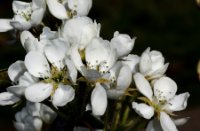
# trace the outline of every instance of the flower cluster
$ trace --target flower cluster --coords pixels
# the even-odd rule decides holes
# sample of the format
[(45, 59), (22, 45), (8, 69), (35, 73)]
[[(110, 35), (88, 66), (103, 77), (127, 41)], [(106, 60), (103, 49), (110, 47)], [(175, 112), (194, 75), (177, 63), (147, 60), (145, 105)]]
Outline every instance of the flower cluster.
[[(42, 130), (43, 121), (50, 124), (56, 117), (55, 112), (59, 115), (67, 110), (81, 109), (78, 111), (88, 112), (99, 120), (104, 120), (103, 118), (109, 115), (109, 111), (110, 105), (113, 101), (125, 103), (131, 102), (125, 106), (131, 106), (132, 111), (149, 120), (155, 116), (149, 123), (147, 129), (149, 131), (158, 131), (162, 130), (169, 131), (176, 131), (177, 120), (173, 120), (171, 117), (174, 111), (180, 111), (186, 108), (189, 95), (188, 92), (182, 94), (176, 95), (177, 89), (176, 83), (170, 78), (165, 75), (168, 65), (160, 51), (152, 51), (148, 48), (139, 56), (131, 53), (134, 46), (136, 37), (131, 38), (129, 35), (116, 32), (111, 40), (105, 40), (100, 35), (100, 24), (86, 16), (92, 5), (92, 0), (34, 0), (29, 3), (18, 1), (13, 1), (13, 7), (14, 17), (11, 19), (0, 19), (0, 31), (3, 32), (10, 30), (16, 30), (20, 32), (20, 41), (27, 53), (23, 61), (19, 60), (12, 64), (8, 69), (8, 75), (13, 85), (8, 87), (6, 92), (0, 93), (0, 105), (8, 105), (17, 104), (24, 100), (27, 101), (26, 107), (16, 114), (16, 122), (14, 123), (17, 130), (21, 131), (30, 130)], [(45, 18), (46, 12), (50, 13), (50, 16), (62, 21), (58, 27), (54, 31), (43, 22)], [(108, 127), (102, 127), (108, 130), (118, 128), (111, 125), (113, 124), (107, 124)], [(53, 106), (54, 111), (42, 103), (49, 103)], [(185, 123), (187, 118), (183, 119), (179, 119), (179, 124)], [(44, 26), (41, 32), (36, 30), (38, 26)], [(117, 122), (117, 127), (121, 124)], [(79, 129), (79, 126), (73, 129)]]

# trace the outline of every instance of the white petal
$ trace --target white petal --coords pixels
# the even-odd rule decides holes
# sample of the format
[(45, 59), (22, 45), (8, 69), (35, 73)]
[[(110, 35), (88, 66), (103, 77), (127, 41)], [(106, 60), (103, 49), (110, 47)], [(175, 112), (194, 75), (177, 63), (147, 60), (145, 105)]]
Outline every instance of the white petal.
[(103, 72), (102, 73), (106, 72), (112, 68), (115, 63), (117, 59), (117, 56), (116, 49), (115, 49), (111, 47), (110, 52), (110, 54), (108, 58), (106, 59), (108, 60), (106, 60), (100, 64), (99, 68), (99, 72)]
[(26, 41), (29, 37), (29, 39), (34, 40), (35, 38), (32, 34), (31, 32), (27, 31), (23, 31), (20, 35), (20, 40), (23, 47), (24, 47), (25, 40)]
[(9, 66), (8, 71), (8, 75), (11, 80), (11, 81), (16, 82), (20, 79), (18, 78), (23, 75), (23, 74), (26, 70), (26, 68), (23, 61), (16, 61), (16, 62)]
[(162, 131), (162, 128), (159, 121), (156, 119), (154, 119), (150, 121), (147, 126), (146, 131)]
[(140, 60), (139, 67), (141, 73), (144, 74), (148, 73), (151, 69), (152, 67), (152, 62), (150, 57), (148, 53), (145, 52), (147, 51), (143, 52), (143, 53)]
[(33, 51), (32, 51), (28, 53), (25, 58), (25, 65), (27, 69), (32, 75), (36, 77), (40, 77), (44, 78), (46, 77), (50, 77), (51, 73), (50, 75), (50, 68), (47, 60), (43, 54), (39, 52)]
[(0, 32), (5, 32), (13, 29), (13, 26), (10, 24), (11, 20), (12, 19), (0, 19)]
[(43, 104), (41, 104), (40, 115), (40, 116), (45, 123), (50, 124), (54, 121), (57, 115), (51, 108)]
[(137, 113), (141, 116), (146, 119), (151, 119), (153, 117), (154, 113), (154, 108), (145, 104), (141, 103), (139, 104), (135, 102), (132, 102), (132, 107), (136, 112)]
[(38, 79), (30, 74), (29, 72), (25, 72), (19, 79), (19, 85), (22, 86), (28, 86), (37, 82), (38, 82)]
[(80, 45), (77, 47), (82, 50), (90, 43), (93, 38), (98, 36), (100, 28), (100, 24), (99, 26), (96, 22), (94, 22), (88, 17), (75, 17), (75, 18), (68, 20), (65, 24), (63, 30), (63, 34), (62, 32), (63, 37), (67, 40), (72, 44), (76, 44)]
[[(92, 69), (96, 69), (98, 65), (106, 63), (105, 64), (105, 66), (109, 68), (108, 69), (112, 67), (114, 63), (115, 62), (110, 62), (113, 60), (115, 61), (116, 52), (109, 46), (109, 42), (105, 40), (104, 40), (101, 38), (94, 38), (91, 42), (86, 48), (85, 53), (85, 57), (87, 64), (88, 67)], [(115, 58), (111, 58), (113, 57), (114, 57)]]
[(55, 17), (62, 20), (62, 19), (66, 19), (70, 17), (69, 16), (68, 17), (67, 12), (64, 5), (60, 3), (56, 0), (47, 0), (47, 3), (50, 13)]
[(117, 61), (109, 71), (109, 76), (110, 74), (109, 78), (112, 82), (116, 81), (118, 76), (119, 76), (120, 70), (121, 69), (123, 65), (121, 61)]
[(15, 29), (19, 30), (23, 31), (21, 30), (26, 30), (30, 29), (32, 25), (31, 25), (30, 21), (27, 21), (23, 16), (19, 15), (15, 15), (13, 19), (10, 23)]
[(17, 103), (20, 99), (20, 98), (9, 92), (2, 92), (4, 93), (0, 93), (0, 104), (1, 106), (10, 105)]
[(68, 0), (68, 5), (71, 10), (77, 12), (78, 17), (79, 16), (83, 16), (88, 14), (90, 9), (91, 9), (92, 5), (92, 0), (75, 0), (77, 1), (73, 0)]
[(13, 0), (12, 5), (13, 12), (18, 13), (18, 11), (24, 11), (28, 9), (29, 8), (31, 8), (31, 3), (24, 2), (20, 1), (14, 1)]
[(149, 79), (154, 79), (162, 77), (165, 72), (166, 72), (169, 65), (169, 63), (167, 63), (160, 68), (154, 71), (155, 70), (151, 70), (150, 73), (149, 71), (147, 75), (151, 78)]
[(129, 66), (130, 68), (132, 73), (135, 73), (139, 71), (139, 65), (140, 57), (136, 55), (132, 55), (130, 54), (126, 57), (121, 58), (123, 59), (122, 63)]
[(154, 70), (154, 71), (161, 68), (164, 64), (164, 58), (161, 52), (160, 51), (156, 51), (154, 50), (149, 53), (149, 54), (152, 61), (152, 70)]
[(132, 74), (131, 69), (127, 66), (125, 66), (127, 65), (123, 66), (120, 70), (117, 80), (117, 89), (125, 90), (126, 89), (129, 87), (132, 81)]
[(40, 8), (44, 9), (45, 11), (46, 7), (46, 1), (44, 0), (32, 0), (32, 9), (34, 10)]
[(67, 49), (69, 49), (68, 45), (65, 43), (66, 42), (60, 39), (56, 39), (49, 42), (52, 42), (46, 46), (45, 45), (44, 51), (47, 58), (51, 63), (52, 64), (59, 69), (62, 69), (64, 66), (64, 59), (67, 52)]
[(171, 111), (179, 111), (184, 110), (187, 106), (187, 101), (190, 95), (188, 92), (187, 93), (183, 93), (179, 95), (176, 95), (173, 99), (169, 101), (169, 104), (167, 109)]
[(154, 94), (158, 100), (164, 101), (168, 101), (172, 99), (175, 95), (177, 90), (177, 86), (176, 84), (171, 78), (167, 77), (161, 77), (161, 78), (155, 81), (154, 88)]
[(39, 43), (37, 38), (32, 38), (34, 39), (28, 38), (27, 38), (24, 43), (24, 47), (27, 52), (34, 51), (40, 51), (38, 48), (40, 43)]
[(27, 99), (32, 102), (40, 102), (44, 100), (50, 96), (52, 92), (53, 88), (53, 85), (52, 84), (42, 83), (39, 83), (32, 85), (28, 87), (25, 91), (25, 95), (26, 99)]
[[(40, 24), (43, 18), (43, 17), (45, 10), (41, 8), (39, 9), (34, 10), (31, 16), (31, 22), (32, 26), (36, 26)], [(42, 1), (43, 1), (44, 0), (42, 0)]]
[(40, 34), (40, 40), (43, 39), (49, 39), (50, 40), (58, 38), (58, 33), (55, 31), (51, 31), (51, 29), (50, 28), (45, 26), (43, 29), (42, 34)]
[(169, 116), (170, 115), (168, 115), (164, 112), (160, 112), (160, 122), (161, 126), (164, 131), (178, 131), (175, 125), (175, 124)]
[(111, 40), (111, 43), (110, 44), (115, 48), (117, 52), (117, 56), (120, 57), (127, 55), (132, 51), (134, 45), (135, 39), (135, 38), (133, 39), (129, 38), (131, 37), (126, 34), (119, 34), (119, 33), (117, 30), (114, 34), (114, 36)]
[(81, 67), (85, 66), (84, 65), (82, 61), (81, 57), (78, 50), (78, 45), (76, 44), (77, 45), (73, 45), (71, 49), (71, 54), (70, 55), (71, 59), (73, 62), (76, 68), (81, 72)]
[(53, 105), (58, 106), (64, 106), (69, 102), (70, 102), (74, 99), (75, 95), (75, 91), (71, 86), (67, 85), (59, 84), (58, 88), (56, 89), (54, 95), (53, 94), (53, 99), (52, 101)]
[(14, 94), (18, 96), (23, 96), (26, 88), (25, 86), (15, 85), (16, 86), (11, 86), (7, 88), (7, 91)]
[(137, 73), (133, 76), (136, 86), (136, 87), (139, 91), (141, 93), (145, 96), (150, 100), (152, 100), (153, 92), (151, 87), (149, 83), (144, 77), (142, 74), (138, 73)]
[(65, 63), (68, 69), (69, 75), (69, 77), (73, 83), (76, 83), (78, 72), (73, 62), (68, 58), (66, 58), (65, 61)]
[(97, 116), (100, 116), (104, 114), (106, 110), (107, 106), (107, 95), (105, 89), (98, 83), (97, 83), (95, 88), (93, 90), (91, 95), (91, 99), (92, 113)]
[(191, 118), (189, 117), (185, 117), (187, 118), (183, 118), (175, 119), (174, 122), (176, 126), (180, 126), (186, 124), (184, 123), (188, 123), (186, 122)]

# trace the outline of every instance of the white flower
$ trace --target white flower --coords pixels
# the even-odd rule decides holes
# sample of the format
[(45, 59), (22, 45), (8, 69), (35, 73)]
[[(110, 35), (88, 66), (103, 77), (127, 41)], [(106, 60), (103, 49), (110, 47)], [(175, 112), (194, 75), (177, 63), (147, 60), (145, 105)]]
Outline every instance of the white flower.
[(107, 89), (107, 92), (108, 98), (115, 99), (117, 99), (123, 95), (124, 95), (124, 94), (126, 90), (130, 85), (132, 81), (132, 75), (131, 70), (128, 65), (124, 65), (120, 62), (117, 62), (109, 71), (110, 75), (110, 79), (112, 83), (113, 84), (111, 84), (109, 89)]
[(155, 81), (153, 88), (153, 90), (149, 83), (146, 79), (145, 79), (143, 75), (137, 72), (134, 76), (135, 83), (138, 90), (141, 94), (145, 96), (140, 99), (149, 104), (148, 105), (143, 103), (139, 104), (135, 102), (132, 103), (133, 110), (134, 108), (138, 114), (147, 119), (150, 119), (154, 114), (155, 111), (158, 115), (162, 129), (165, 131), (176, 131), (177, 129), (174, 122), (172, 120), (169, 115), (173, 112), (176, 111), (180, 111), (186, 108), (187, 104), (187, 100), (190, 96), (188, 92), (180, 94), (181, 95), (175, 95), (177, 90), (177, 86), (175, 82), (171, 79), (168, 77), (162, 77)]
[(82, 50), (89, 44), (94, 37), (98, 37), (99, 35), (100, 28), (100, 24), (96, 24), (98, 23), (92, 21), (89, 17), (76, 17), (74, 18), (69, 20), (65, 23), (62, 31), (62, 35), (66, 40), (70, 42), (70, 44), (77, 44), (79, 45), (79, 49)]
[[(26, 55), (25, 59), (25, 63), (26, 67), (30, 74), (31, 74), (36, 77), (43, 79), (43, 81), (41, 81), (32, 85), (27, 88), (26, 87), (25, 94), (26, 98), (32, 102), (40, 102), (46, 99), (47, 99), (50, 95), (52, 99), (52, 103), (56, 106), (63, 106), (67, 104), (69, 102), (73, 100), (75, 92), (73, 88), (69, 85), (66, 84), (69, 84), (64, 82), (66, 82), (68, 78), (66, 69), (70, 69), (73, 67), (67, 67), (68, 65), (72, 66), (72, 64), (66, 64), (65, 66), (65, 60), (66, 56), (67, 48), (65, 48), (65, 43), (54, 43), (54, 44), (46, 46), (44, 50), (44, 54), (40, 52), (35, 51), (31, 51)], [(73, 83), (76, 81), (77, 71), (73, 70), (72, 74), (70, 75)], [(48, 63), (49, 60), (51, 64)], [(44, 56), (45, 53), (46, 57)]]
[[(71, 54), (71, 59), (73, 60), (74, 64), (81, 73), (87, 80), (87, 81), (95, 83), (94, 84), (94, 88), (92, 92), (91, 98), (91, 102), (92, 110), (93, 114), (99, 116), (99, 115), (103, 115), (106, 109), (107, 105), (107, 94), (105, 89), (106, 87), (101, 83), (105, 83), (109, 81), (108, 77), (104, 77), (109, 73), (109, 71), (114, 65), (117, 59), (116, 52), (116, 50), (110, 45), (108, 41), (104, 40), (101, 38), (96, 38), (92, 39), (91, 43), (87, 45), (83, 53), (85, 57), (82, 59), (85, 59), (86, 63), (86, 65), (84, 65), (82, 61), (81, 54), (79, 53), (78, 46), (77, 44), (73, 46), (72, 45)], [(119, 90), (122, 88), (127, 88), (121, 83), (119, 83)], [(126, 71), (121, 71), (124, 72)]]
[(115, 63), (117, 59), (116, 52), (116, 50), (110, 45), (108, 41), (104, 40), (103, 39), (99, 37), (100, 38), (94, 38), (88, 46), (86, 47), (85, 52), (85, 58), (87, 65), (87, 66), (89, 69), (93, 69), (97, 70), (97, 68), (100, 73), (106, 73), (109, 69), (113, 68), (112, 67)]
[(91, 9), (92, 4), (92, 0), (47, 0), (47, 3), (50, 13), (55, 17), (62, 20), (72, 18), (70, 17), (77, 16), (84, 16), (88, 14), (90, 9)]
[(23, 31), (20, 36), (20, 40), (22, 45), (25, 49), (27, 52), (32, 51), (37, 51), (44, 52), (44, 47), (48, 44), (52, 42), (56, 43), (55, 42), (57, 39), (57, 42), (62, 42), (66, 43), (65, 41), (58, 38), (58, 33), (54, 31), (51, 31), (49, 27), (44, 27), (43, 30), (42, 34), (40, 34), (40, 38), (39, 39), (34, 37), (29, 31)]
[(8, 69), (8, 75), (10, 79), (14, 84), (15, 85), (10, 86), (7, 88), (7, 92), (0, 93), (0, 105), (11, 105), (16, 103), (20, 101), (20, 97), (24, 95), (24, 90), (25, 92), (26, 87), (32, 84), (37, 82), (38, 80), (30, 74), (27, 71), (23, 61), (16, 61), (16, 62), (10, 65)]
[(150, 48), (147, 48), (142, 54), (140, 59), (139, 68), (141, 73), (146, 77), (151, 80), (152, 79), (158, 78), (162, 76), (166, 71), (169, 64), (168, 63), (164, 64), (164, 58), (162, 54), (160, 53), (162, 52), (156, 51), (151, 51), (150, 53)]
[(33, 0), (32, 2), (28, 3), (20, 1), (13, 1), (12, 5), (14, 14), (15, 14), (13, 18), (14, 19), (0, 19), (0, 32), (5, 32), (9, 30), (15, 29), (20, 30), (27, 30), (34, 26), (37, 26), (42, 20), (44, 13), (46, 9), (46, 5), (45, 0)]
[(134, 45), (135, 41), (136, 38), (131, 39), (130, 36), (129, 36), (126, 34), (119, 34), (119, 33), (117, 30), (114, 34), (114, 36), (111, 40), (110, 44), (115, 48), (117, 52), (117, 56), (120, 57), (122, 57), (129, 54), (132, 50)]
[(14, 123), (15, 128), (19, 131), (41, 131), (44, 124), (44, 123), (49, 124), (53, 122), (53, 121), (56, 117), (57, 116), (56, 113), (47, 106), (39, 103), (35, 103), (27, 102), (26, 107), (24, 107), (21, 111), (16, 113), (15, 116), (16, 121)]
[(133, 73), (139, 72), (139, 65), (140, 57), (136, 55), (129, 54), (129, 55), (122, 58), (122, 63), (129, 66), (131, 70), (132, 74)]

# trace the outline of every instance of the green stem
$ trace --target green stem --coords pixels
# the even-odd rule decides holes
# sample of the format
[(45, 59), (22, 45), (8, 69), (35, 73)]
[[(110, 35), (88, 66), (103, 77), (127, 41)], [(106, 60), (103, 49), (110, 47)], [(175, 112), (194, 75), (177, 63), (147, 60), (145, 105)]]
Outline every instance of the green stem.
[(121, 125), (124, 126), (126, 123), (127, 119), (129, 115), (130, 110), (129, 106), (126, 106), (126, 108), (124, 112)]
[(111, 131), (115, 131), (115, 130), (117, 127), (119, 122), (120, 116), (120, 110), (122, 106), (122, 103), (120, 101), (116, 103), (115, 113), (114, 117), (114, 121), (112, 127), (111, 126)]

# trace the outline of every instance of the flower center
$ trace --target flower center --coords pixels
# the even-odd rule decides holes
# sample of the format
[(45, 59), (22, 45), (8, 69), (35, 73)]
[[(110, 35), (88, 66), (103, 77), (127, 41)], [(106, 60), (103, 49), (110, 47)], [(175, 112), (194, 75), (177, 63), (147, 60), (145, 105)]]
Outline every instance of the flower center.
[(26, 9), (22, 10), (17, 10), (15, 13), (15, 15), (19, 15), (23, 17), (23, 19), (24, 17), (26, 21), (29, 21), (31, 19), (31, 15), (33, 11), (32, 10), (31, 6), (29, 5)]
[(51, 77), (47, 78), (43, 80), (45, 83), (51, 83), (53, 86), (54, 90), (53, 92), (57, 89), (59, 84), (62, 83), (65, 85), (68, 84), (70, 84), (69, 79), (67, 77), (67, 70), (68, 69), (64, 68), (61, 70), (57, 69), (56, 67), (52, 66), (51, 69), (50, 74), (51, 72)]

